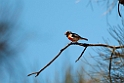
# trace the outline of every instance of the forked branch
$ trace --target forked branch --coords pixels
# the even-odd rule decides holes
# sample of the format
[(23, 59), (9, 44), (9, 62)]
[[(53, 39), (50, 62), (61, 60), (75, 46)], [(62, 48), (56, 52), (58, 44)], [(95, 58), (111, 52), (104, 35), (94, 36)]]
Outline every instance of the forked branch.
[(35, 74), (35, 78), (36, 77), (46, 68), (54, 61), (56, 60), (54, 59), (57, 59), (63, 51), (69, 47), (71, 45), (77, 45), (85, 47), (81, 54), (76, 61), (77, 62), (81, 57), (84, 53), (87, 47), (96, 46), (106, 47), (109, 48), (114, 49), (112, 48), (117, 49), (124, 48), (124, 46), (112, 46), (105, 44), (92, 44), (80, 43), (76, 42), (74, 43), (72, 42), (68, 44), (63, 48), (62, 48), (58, 54), (47, 64), (40, 70), (38, 72), (34, 72), (27, 75), (30, 76), (34, 74)]
[(41, 72), (52, 63), (55, 59), (59, 57), (59, 56), (65, 49), (71, 45), (71, 43), (70, 43), (67, 45), (62, 49), (60, 51), (48, 64), (45, 65), (47, 66), (45, 66), (40, 70), (38, 72), (34, 72), (30, 74), (27, 75), (29, 76), (35, 74), (37, 75), (34, 77), (37, 77), (40, 73)]

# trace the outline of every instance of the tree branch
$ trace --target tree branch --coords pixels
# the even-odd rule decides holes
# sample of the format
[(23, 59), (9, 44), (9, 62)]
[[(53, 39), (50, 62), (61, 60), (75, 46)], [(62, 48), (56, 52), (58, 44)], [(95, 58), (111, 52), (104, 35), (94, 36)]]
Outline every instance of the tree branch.
[(115, 54), (115, 49), (113, 48), (110, 58), (109, 65), (109, 73), (110, 83), (112, 83), (111, 74), (112, 61), (113, 54)]
[(113, 49), (113, 48), (117, 49), (124, 48), (124, 46), (123, 45), (119, 46), (113, 46), (106, 44), (92, 44), (80, 43), (72, 43), (73, 45), (77, 45), (85, 47), (88, 46), (86, 47), (91, 47), (96, 46), (105, 47)]
[(59, 57), (59, 56), (66, 48), (70, 46), (72, 42), (68, 44), (63, 48), (62, 48), (58, 54), (47, 64), (45, 65), (47, 66), (45, 66), (40, 70), (38, 72), (34, 72), (30, 74), (27, 75), (30, 76), (34, 74), (36, 74), (35, 78), (36, 77), (41, 73), (39, 72), (41, 72), (51, 64), (55, 59)]
[(32, 76), (30, 75), (36, 74), (36, 76), (34, 77), (36, 77), (46, 68), (54, 61), (56, 60), (54, 59), (57, 59), (63, 51), (71, 45), (77, 45), (85, 47), (85, 48), (81, 54), (76, 61), (77, 62), (81, 57), (84, 53), (87, 47), (96, 46), (106, 47), (109, 48), (114, 49), (112, 48), (117, 49), (124, 48), (124, 46), (112, 46), (105, 44), (92, 44), (80, 43), (76, 42), (74, 43), (72, 42), (68, 44), (63, 48), (62, 48), (58, 54), (47, 64), (40, 70), (38, 72), (34, 72), (30, 74), (26, 75), (28, 76)]
[(87, 47), (88, 46), (86, 46), (79, 57), (78, 58), (75, 62), (76, 62), (81, 58)]

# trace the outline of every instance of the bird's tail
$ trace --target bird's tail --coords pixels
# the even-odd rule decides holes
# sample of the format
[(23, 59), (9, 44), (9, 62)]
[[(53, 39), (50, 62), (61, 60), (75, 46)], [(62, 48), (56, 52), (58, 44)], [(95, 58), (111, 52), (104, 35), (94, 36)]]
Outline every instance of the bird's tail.
[(88, 39), (86, 38), (82, 38), (80, 39), (88, 41)]

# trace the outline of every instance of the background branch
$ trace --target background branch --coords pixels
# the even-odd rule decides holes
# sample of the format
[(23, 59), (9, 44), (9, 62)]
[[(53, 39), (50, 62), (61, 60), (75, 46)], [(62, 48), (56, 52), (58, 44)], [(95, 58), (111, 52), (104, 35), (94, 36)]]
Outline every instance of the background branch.
[(109, 67), (109, 73), (110, 83), (112, 83), (111, 74), (112, 61), (112, 57), (114, 53), (115, 55), (115, 49), (113, 48), (110, 58)]

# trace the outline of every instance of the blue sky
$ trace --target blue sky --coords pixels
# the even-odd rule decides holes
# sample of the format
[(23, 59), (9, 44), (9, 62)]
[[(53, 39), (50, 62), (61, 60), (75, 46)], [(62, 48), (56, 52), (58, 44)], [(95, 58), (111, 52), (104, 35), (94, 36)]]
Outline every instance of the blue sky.
[[(54, 62), (46, 69), (36, 78), (34, 76), (26, 77), (26, 75), (32, 72), (37, 71), (47, 64), (59, 51), (62, 48), (70, 42), (66, 37), (64, 34), (67, 30), (78, 33), (80, 35), (89, 39), (89, 41), (81, 41), (79, 42), (92, 43), (105, 43), (103, 39), (103, 38), (107, 39), (110, 43), (112, 45), (117, 45), (117, 42), (110, 36), (108, 32), (109, 27), (107, 24), (107, 20), (113, 28), (113, 26), (118, 26), (116, 25), (121, 24), (121, 20), (122, 20), (118, 15), (117, 10), (117, 6), (113, 9), (111, 14), (104, 15), (104, 13), (107, 9), (105, 4), (104, 1), (100, 3), (95, 2), (95, 1), (96, 0), (92, 1), (92, 6), (88, 4), (89, 0), (78, 0), (80, 1), (72, 0), (24, 0), (22, 4), (22, 9), (19, 20), (21, 27), (18, 31), (18, 35), (14, 37), (19, 37), (17, 41), (17, 42), (20, 40), (24, 40), (23, 44), (21, 44), (21, 48), (22, 52), (19, 53), (20, 57), (19, 58), (23, 63), (26, 68), (24, 79), (27, 80), (39, 79), (43, 79), (47, 77), (48, 75), (51, 80), (54, 75), (53, 75), (55, 71), (62, 72), (59, 74), (63, 75), (62, 74), (63, 67), (62, 64), (69, 61), (76, 70), (82, 63), (81, 60), (79, 62), (75, 63), (76, 58), (77, 59), (81, 52), (83, 48), (81, 47), (75, 46), (71, 46), (62, 53), (58, 59)], [(88, 48), (84, 54), (85, 58), (89, 58), (89, 53), (94, 53), (92, 49), (93, 48)], [(83, 56), (81, 59), (83, 60)], [(93, 60), (90, 61), (93, 62)], [(93, 11), (92, 9), (93, 6)]]

